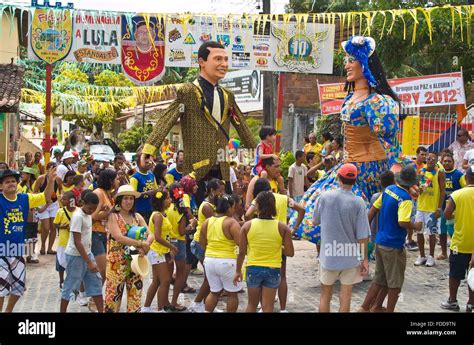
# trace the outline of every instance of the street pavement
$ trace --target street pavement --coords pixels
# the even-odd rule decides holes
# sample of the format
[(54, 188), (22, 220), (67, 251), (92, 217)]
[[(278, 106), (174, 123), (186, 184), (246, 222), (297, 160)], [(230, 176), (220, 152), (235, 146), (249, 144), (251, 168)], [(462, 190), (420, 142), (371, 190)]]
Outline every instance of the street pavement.
[[(396, 307), (397, 312), (447, 312), (439, 308), (440, 303), (448, 298), (448, 260), (438, 261), (436, 267), (415, 267), (413, 264), (419, 252), (407, 252), (408, 259), (404, 285), (401, 296)], [(305, 241), (294, 241), (295, 253), (294, 258), (288, 258), (287, 278), (289, 287), (287, 308), (288, 312), (317, 312), (319, 307), (320, 287), (316, 249), (313, 244)], [(15, 307), (15, 312), (58, 312), (60, 300), (59, 278), (55, 268), (55, 255), (39, 255), (40, 264), (27, 264), (27, 290)], [(356, 311), (363, 301), (371, 281), (364, 281), (354, 286), (353, 290), (351, 311)], [(459, 289), (458, 298), (462, 312), (464, 312), (467, 301), (467, 281), (462, 281)], [(190, 275), (188, 285), (198, 289), (203, 279), (203, 275)], [(338, 310), (338, 301), (339, 283), (335, 284), (331, 308), (333, 312)], [(88, 307), (82, 307), (74, 301), (69, 304), (68, 312), (89, 312)], [(190, 306), (196, 294), (180, 294), (180, 303), (186, 306)], [(247, 292), (239, 294), (239, 311), (246, 311)], [(144, 292), (142, 298), (144, 302), (146, 291), (151, 281), (150, 276), (144, 279)], [(219, 309), (225, 310), (225, 298), (222, 298), (218, 305)], [(121, 306), (121, 311), (126, 311), (125, 296)], [(376, 263), (371, 261), (370, 270), (372, 274)], [(279, 311), (279, 303), (275, 302), (275, 311)], [(440, 246), (436, 247), (436, 256), (440, 251)], [(156, 297), (152, 306), (156, 306)]]

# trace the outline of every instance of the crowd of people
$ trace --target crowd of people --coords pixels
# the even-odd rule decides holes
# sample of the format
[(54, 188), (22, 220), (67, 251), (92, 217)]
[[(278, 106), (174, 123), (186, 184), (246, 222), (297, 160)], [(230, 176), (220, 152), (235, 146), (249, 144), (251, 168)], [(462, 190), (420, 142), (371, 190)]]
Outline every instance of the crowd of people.
[[(321, 226), (320, 240), (317, 244), (320, 265), (321, 297), (320, 311), (328, 311), (335, 281), (341, 281), (340, 311), (350, 311), (351, 287), (369, 274), (368, 260), (375, 259), (373, 282), (360, 311), (394, 311), (397, 299), (403, 284), (406, 264), (405, 250), (420, 251), (414, 265), (432, 267), (439, 260), (448, 260), (447, 246), (450, 241), (450, 296), (440, 307), (458, 311), (457, 289), (472, 261), (473, 234), (468, 228), (469, 220), (474, 219), (471, 188), (474, 181), (474, 170), (469, 159), (472, 151), (466, 151), (460, 169), (456, 169), (458, 152), (446, 149), (439, 155), (420, 145), (415, 159), (398, 174), (386, 170), (380, 177), (380, 192), (372, 196), (369, 210), (364, 199), (352, 192), (359, 171), (353, 164), (341, 164), (340, 143), (328, 133), (324, 133), (324, 143), (319, 145), (313, 132), (303, 150), (295, 152), (295, 162), (289, 167), (287, 179), (282, 177), (279, 157), (272, 152), (276, 131), (265, 126), (260, 129), (261, 145), (268, 151), (257, 156), (254, 166), (233, 164), (232, 194), (226, 193), (226, 184), (220, 179), (207, 180), (205, 198), (201, 204), (196, 203), (197, 182), (193, 174), (183, 175), (184, 151), (165, 147), (161, 157), (138, 159), (136, 169), (119, 153), (112, 162), (99, 162), (87, 153), (55, 152), (55, 161), (43, 167), (41, 153), (27, 154), (24, 167), (19, 174), (0, 162), (3, 212), (10, 210), (3, 218), (18, 224), (25, 220), (24, 230), (15, 236), (26, 243), (24, 255), (9, 259), (1, 266), (11, 274), (2, 287), (2, 298), (11, 295), (6, 311), (11, 311), (16, 301), (25, 291), (25, 264), (41, 264), (36, 248), (40, 225), (40, 255), (56, 255), (56, 268), (61, 295), (61, 311), (66, 311), (71, 299), (93, 311), (118, 312), (125, 288), (127, 292), (127, 312), (182, 311), (213, 312), (220, 297), (227, 296), (227, 312), (236, 312), (245, 279), (248, 292), (247, 311), (272, 312), (277, 293), (281, 311), (286, 311), (287, 280), (286, 260), (294, 254), (292, 239), (298, 240), (297, 230), (305, 216), (304, 193), (315, 183), (336, 171), (339, 188), (322, 194), (316, 203), (312, 216), (314, 226)], [(191, 306), (181, 306), (178, 302), (180, 293), (197, 292), (186, 283), (190, 272), (196, 269), (199, 261), (206, 274)], [(147, 259), (151, 268), (151, 281), (142, 306), (143, 275), (131, 269), (134, 254)], [(355, 245), (358, 249), (333, 255), (338, 246)], [(23, 216), (14, 216), (10, 209), (16, 205)], [(141, 230), (140, 236), (130, 237), (131, 228)], [(425, 234), (429, 240), (429, 254), (425, 255)], [(473, 296), (470, 290), (467, 309), (472, 309)], [(435, 259), (436, 244), (439, 240), (442, 249)], [(289, 227), (289, 219), (296, 216), (296, 223)], [(150, 306), (157, 295), (157, 310)], [(466, 131), (459, 130), (461, 140)], [(382, 306), (387, 295), (387, 307)]]
[[(143, 147), (138, 149), (136, 165), (132, 165), (119, 153), (112, 162), (95, 160), (90, 152), (54, 151), (54, 158), (43, 167), (40, 153), (27, 155), (21, 174), (0, 163), (0, 213), (5, 228), (0, 234), (0, 276), (0, 311), (8, 295), (6, 311), (10, 313), (26, 289), (25, 264), (41, 264), (36, 252), (39, 223), (41, 227), (40, 255), (55, 255), (61, 296), (60, 311), (65, 313), (72, 299), (96, 312), (118, 312), (126, 288), (127, 312), (214, 312), (220, 297), (227, 297), (227, 312), (237, 312), (239, 305), (239, 293), (247, 291), (247, 312), (273, 312), (277, 293), (281, 312), (286, 312), (288, 288), (287, 261), (295, 255), (293, 240), (304, 239), (314, 243), (319, 257), (320, 311), (329, 313), (334, 283), (340, 281), (340, 312), (350, 312), (352, 287), (369, 275), (369, 260), (376, 260), (373, 281), (359, 312), (394, 312), (404, 282), (408, 251), (419, 251), (414, 266), (434, 267), (437, 260), (449, 260), (449, 297), (440, 304), (442, 309), (459, 311), (458, 288), (473, 262), (474, 232), (470, 223), (474, 216), (474, 150), (467, 130), (459, 129), (457, 141), (438, 154), (420, 146), (413, 161), (403, 155), (399, 142), (400, 101), (387, 82), (372, 37), (355, 36), (343, 42), (347, 94), (341, 110), (342, 129), (336, 133), (323, 132), (319, 143), (316, 133), (311, 133), (303, 149), (295, 152), (295, 162), (283, 177), (279, 156), (275, 152), (276, 129), (263, 126), (257, 144), (230, 91), (218, 86), (228, 67), (228, 57), (221, 43), (210, 41), (202, 44), (198, 52), (200, 76), (178, 90), (176, 99), (160, 117)], [(235, 128), (244, 146), (255, 151), (255, 161), (250, 165), (218, 160), (219, 151), (228, 145), (230, 123)], [(180, 117), (184, 150), (175, 151), (165, 139)], [(204, 279), (198, 291), (187, 285), (189, 275), (199, 264), (204, 268)], [(180, 293), (197, 292), (190, 306), (178, 304)], [(470, 285), (465, 310), (472, 313), (474, 293)], [(142, 301), (145, 275), (151, 270), (151, 282)], [(436, 255), (437, 240), (442, 252)], [(424, 252), (427, 235), (429, 252)], [(151, 307), (156, 296), (157, 307)]]

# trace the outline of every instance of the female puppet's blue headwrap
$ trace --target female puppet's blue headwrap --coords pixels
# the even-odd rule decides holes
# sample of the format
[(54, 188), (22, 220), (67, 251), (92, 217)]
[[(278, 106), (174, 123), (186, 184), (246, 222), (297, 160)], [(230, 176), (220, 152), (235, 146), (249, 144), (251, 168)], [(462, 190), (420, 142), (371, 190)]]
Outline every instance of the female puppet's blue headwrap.
[(346, 53), (352, 56), (361, 63), (362, 69), (363, 74), (366, 79), (371, 87), (377, 87), (377, 82), (375, 78), (370, 70), (368, 62), (369, 58), (375, 50), (375, 42), (373, 38), (369, 37), (357, 36), (353, 36), (347, 41), (342, 42), (342, 47)]

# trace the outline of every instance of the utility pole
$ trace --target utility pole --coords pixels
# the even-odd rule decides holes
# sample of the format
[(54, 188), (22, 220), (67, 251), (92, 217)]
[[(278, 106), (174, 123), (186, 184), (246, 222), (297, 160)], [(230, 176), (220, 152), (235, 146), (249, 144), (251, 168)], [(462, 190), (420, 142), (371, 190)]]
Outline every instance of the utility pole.
[[(264, 125), (275, 127), (275, 118), (274, 95), (274, 90), (273, 73), (270, 71), (263, 71), (263, 113)], [(271, 0), (262, 0), (262, 14), (271, 14)]]

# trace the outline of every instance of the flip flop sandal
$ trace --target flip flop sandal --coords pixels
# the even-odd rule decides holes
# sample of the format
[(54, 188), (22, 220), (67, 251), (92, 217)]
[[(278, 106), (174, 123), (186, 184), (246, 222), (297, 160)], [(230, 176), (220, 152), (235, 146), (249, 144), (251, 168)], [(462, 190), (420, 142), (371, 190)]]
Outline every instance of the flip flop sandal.
[(47, 254), (50, 255), (55, 255), (58, 254), (54, 251), (48, 251)]
[(188, 286), (187, 285), (184, 289), (183, 287), (182, 293), (195, 293), (196, 291), (197, 290)]
[(39, 262), (39, 260), (37, 259), (27, 258), (26, 262), (29, 263), (34, 264), (38, 264)]
[(40, 250), (40, 254), (43, 255), (45, 255), (45, 250)]
[(188, 309), (184, 306), (178, 305), (180, 306), (167, 305), (169, 306), (163, 308), (167, 311), (168, 310), (174, 312), (182, 312), (187, 310)]

